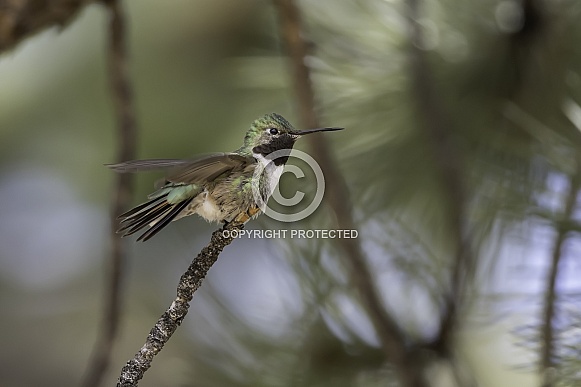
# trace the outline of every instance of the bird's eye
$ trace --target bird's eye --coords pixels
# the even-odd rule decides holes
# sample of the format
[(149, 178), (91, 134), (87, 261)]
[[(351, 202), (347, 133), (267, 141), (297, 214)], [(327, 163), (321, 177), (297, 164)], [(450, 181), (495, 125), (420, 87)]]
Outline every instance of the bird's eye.
[(279, 133), (278, 129), (274, 128), (270, 128), (269, 131), (270, 134), (273, 135), (277, 135)]

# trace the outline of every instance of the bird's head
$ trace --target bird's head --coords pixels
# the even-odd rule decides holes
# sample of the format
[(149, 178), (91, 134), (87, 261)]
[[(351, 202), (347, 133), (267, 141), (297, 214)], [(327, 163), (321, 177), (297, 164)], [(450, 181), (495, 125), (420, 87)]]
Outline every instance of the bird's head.
[[(242, 150), (249, 154), (267, 156), (271, 153), (279, 150), (288, 149), (292, 149), (296, 140), (307, 134), (325, 131), (334, 131), (344, 129), (342, 128), (321, 128), (302, 130), (297, 130), (284, 118), (280, 115), (275, 113), (269, 113), (255, 120), (246, 134)], [(285, 163), (288, 158), (284, 156), (281, 163)], [(278, 159), (274, 159), (275, 164), (279, 165)]]

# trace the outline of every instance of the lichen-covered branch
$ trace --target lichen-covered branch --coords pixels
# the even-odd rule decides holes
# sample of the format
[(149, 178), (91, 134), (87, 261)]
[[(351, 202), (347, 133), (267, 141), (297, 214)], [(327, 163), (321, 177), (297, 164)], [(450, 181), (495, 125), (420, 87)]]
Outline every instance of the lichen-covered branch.
[(233, 241), (234, 237), (231, 231), (243, 229), (244, 225), (230, 223), (223, 229), (218, 230), (213, 233), (210, 242), (198, 255), (192, 262), (180, 279), (177, 289), (177, 296), (165, 313), (161, 316), (149, 334), (144, 345), (122, 369), (117, 385), (119, 387), (137, 386), (139, 381), (150, 367), (152, 361), (171, 337), (183, 320), (187, 313), (195, 291), (200, 287), (203, 280), (212, 266), (216, 261), (223, 249)]
[[(110, 211), (110, 254), (109, 258), (107, 282), (105, 286), (105, 298), (103, 318), (93, 353), (89, 362), (83, 382), (83, 387), (94, 387), (99, 386), (110, 363), (110, 359), (119, 324), (121, 305), (121, 287), (123, 276), (123, 269), (126, 255), (123, 243), (115, 231), (118, 227), (117, 216), (129, 207), (132, 196), (134, 177), (130, 174), (117, 174), (114, 186)], [(108, 65), (111, 88), (111, 94), (117, 120), (118, 153), (116, 160), (121, 161), (135, 159), (138, 127), (137, 126), (132, 85), (128, 70), (127, 25), (126, 18), (123, 12), (120, 0), (105, 1), (109, 14)]]
[(71, 22), (86, 5), (95, 2), (94, 0), (0, 0), (0, 53), (13, 48), (25, 38), (31, 36), (48, 28), (56, 26), (62, 28)]
[[(417, 370), (406, 345), (406, 337), (394, 319), (385, 308), (375, 286), (373, 277), (367, 264), (360, 244), (357, 239), (339, 239), (338, 243), (348, 262), (352, 279), (364, 306), (378, 335), (387, 359), (392, 363), (403, 386), (410, 387), (420, 387), (426, 385), (421, 374)], [(315, 98), (308, 68), (305, 63), (307, 52), (307, 45), (302, 36), (299, 10), (293, 0), (275, 0), (281, 20), (281, 33), (290, 57), (296, 94), (301, 118), (301, 124), (308, 128), (320, 126), (315, 111)], [(327, 187), (326, 193), (329, 205), (337, 220), (337, 227), (341, 229), (355, 229), (355, 223), (353, 219), (351, 202), (347, 185), (343, 177), (337, 168), (327, 144), (320, 136), (313, 135), (309, 140), (313, 153), (324, 173)]]

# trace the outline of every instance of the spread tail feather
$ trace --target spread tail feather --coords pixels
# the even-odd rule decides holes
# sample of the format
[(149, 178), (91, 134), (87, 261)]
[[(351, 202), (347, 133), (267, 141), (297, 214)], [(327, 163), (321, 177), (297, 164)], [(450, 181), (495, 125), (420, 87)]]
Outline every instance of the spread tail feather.
[(171, 222), (180, 212), (188, 206), (192, 199), (173, 204), (168, 203), (166, 199), (167, 194), (155, 198), (132, 209), (119, 216), (121, 220), (121, 226), (117, 232), (122, 234), (123, 237), (133, 234), (149, 225), (150, 227), (147, 231), (140, 235), (137, 241), (146, 241), (152, 237)]

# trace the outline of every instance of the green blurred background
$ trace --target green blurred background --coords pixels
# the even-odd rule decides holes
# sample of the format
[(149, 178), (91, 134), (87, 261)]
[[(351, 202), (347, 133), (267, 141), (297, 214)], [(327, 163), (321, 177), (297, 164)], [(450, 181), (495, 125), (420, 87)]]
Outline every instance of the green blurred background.
[[(438, 98), (450, 120), (453, 139), (461, 154), (472, 243), (478, 263), (456, 333), (454, 367), (427, 354), (425, 371), (434, 386), (454, 386), (450, 369), (459, 369), (483, 387), (531, 386), (540, 383), (535, 366), (546, 274), (568, 187), (578, 172), (581, 89), (580, 5), (575, 1), (541, 2), (533, 18), (518, 1), (439, 1), (425, 3), (422, 25), (426, 39), (419, 45), (428, 58)], [(90, 4), (69, 27), (36, 35), (0, 57), (0, 380), (1, 386), (66, 386), (79, 384), (95, 340), (103, 301), (108, 243), (108, 210), (114, 175), (102, 165), (115, 161), (115, 123), (106, 65), (107, 16), (104, 7)], [(443, 197), (410, 86), (409, 48), (404, 3), (380, 0), (300, 0), (313, 57), (308, 57), (324, 126), (345, 126), (347, 130), (326, 136), (351, 191), (359, 237), (387, 307), (412, 339), (430, 338), (437, 327), (438, 297), (448, 280), (452, 244)], [(372, 326), (356, 298), (334, 240), (241, 239), (225, 250), (195, 297), (188, 317), (146, 374), (141, 386), (383, 386), (395, 383)], [(252, 119), (274, 110), (298, 125), (289, 67), (278, 39), (279, 21), (270, 1), (171, 1), (131, 0), (124, 2), (130, 23), (131, 76), (134, 82), (139, 127), (138, 152), (140, 158), (189, 157), (193, 154), (237, 149)], [(105, 385), (113, 385), (123, 364), (139, 349), (153, 324), (173, 299), (178, 278), (216, 227), (193, 217), (173, 224), (146, 244), (127, 241), (131, 254), (125, 273), (121, 330)], [(579, 383), (580, 357), (562, 349), (579, 344), (579, 236), (573, 231), (566, 243), (558, 283), (558, 350), (564, 385)], [(291, 226), (263, 218), (249, 224), (250, 229), (304, 228), (333, 229), (333, 218), (323, 208), (307, 221)], [(139, 175), (135, 203), (145, 198), (158, 175)]]

